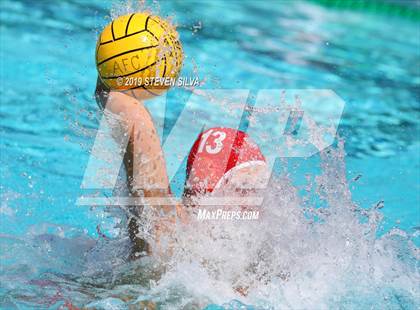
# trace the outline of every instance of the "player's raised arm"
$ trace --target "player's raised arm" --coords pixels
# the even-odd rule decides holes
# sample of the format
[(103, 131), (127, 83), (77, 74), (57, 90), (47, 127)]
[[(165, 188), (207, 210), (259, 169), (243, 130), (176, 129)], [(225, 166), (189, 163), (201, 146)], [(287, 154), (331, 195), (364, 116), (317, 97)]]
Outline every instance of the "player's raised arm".
[(132, 194), (150, 196), (164, 195), (169, 193), (169, 187), (162, 150), (151, 116), (143, 104), (143, 100), (154, 97), (163, 93), (173, 84), (162, 82), (168, 79), (177, 79), (181, 68), (183, 59), (183, 53), (178, 33), (173, 25), (160, 17), (146, 12), (139, 12), (120, 16), (115, 19), (104, 28), (97, 41), (95, 57), (98, 74), (97, 98), (103, 109), (105, 100), (110, 112), (118, 115), (126, 122), (129, 138), (129, 143), (125, 159), (126, 170), (129, 177), (129, 184)]
[[(143, 103), (144, 100), (160, 95), (170, 87), (178, 76), (182, 65), (183, 53), (177, 30), (169, 22), (158, 16), (145, 12), (138, 12), (118, 17), (106, 26), (99, 36), (97, 43), (95, 57), (99, 77), (96, 97), (102, 108), (119, 118), (123, 124), (122, 132), (129, 138), (128, 146), (125, 153), (124, 162), (128, 178), (128, 185), (132, 195), (148, 198), (161, 197), (163, 201), (170, 196), (170, 191), (163, 153), (160, 143), (152, 118)], [(141, 240), (137, 238), (138, 226), (138, 221), (131, 219), (129, 226), (130, 237), (134, 243), (134, 252), (143, 247)], [(170, 226), (160, 221), (157, 226), (159, 232), (165, 231), (164, 227)], [(144, 203), (151, 207), (155, 205), (146, 200)], [(163, 208), (159, 202), (156, 207)], [(166, 206), (168, 211), (174, 207)]]
[(117, 117), (120, 123), (118, 129), (122, 135), (128, 136), (128, 143), (124, 158), (124, 164), (127, 172), (128, 184), (131, 193), (135, 196), (153, 197), (169, 194), (169, 185), (162, 148), (161, 149), (160, 141), (151, 116), (147, 109), (142, 102), (131, 97), (121, 92), (107, 91), (106, 86), (98, 79), (96, 91), (96, 97), (99, 105), (105, 109), (105, 113), (111, 114)]
[(151, 116), (143, 104), (143, 100), (157, 96), (165, 92), (173, 84), (162, 82), (168, 79), (176, 79), (182, 66), (183, 52), (176, 29), (168, 22), (158, 16), (143, 12), (138, 12), (118, 17), (106, 26), (98, 37), (95, 56), (98, 73), (97, 99), (103, 109), (106, 101), (108, 111), (121, 117), (127, 126), (129, 141), (125, 162), (131, 192), (135, 195), (141, 194), (150, 197), (169, 193), (169, 186), (161, 146)]
[(165, 195), (169, 195), (169, 185), (163, 153), (160, 143), (159, 137), (155, 128), (151, 115), (142, 103), (122, 93), (111, 91), (106, 108), (111, 112), (120, 116), (123, 121), (129, 137), (127, 149), (124, 158), (128, 179), (128, 183), (131, 193), (136, 196), (141, 195), (145, 197), (151, 197)]
[[(165, 199), (170, 197), (170, 189), (166, 169), (165, 162), (158, 135), (151, 116), (143, 103), (121, 92), (108, 92), (98, 79), (98, 84), (96, 90), (96, 97), (99, 105), (104, 108), (104, 114), (114, 117), (119, 121), (111, 127), (113, 127), (114, 135), (117, 139), (123, 135), (128, 136), (128, 142), (124, 157), (124, 164), (127, 175), (127, 184), (132, 196), (147, 198), (141, 203), (145, 203), (149, 208), (158, 208), (157, 212), (162, 208), (168, 216), (159, 220), (155, 219), (154, 239), (157, 245), (162, 234), (168, 232), (173, 221), (173, 206), (150, 205), (146, 199), (159, 197)], [(150, 249), (142, 238), (138, 235), (140, 231), (138, 217), (141, 216), (141, 205), (135, 205), (128, 223), (128, 231), (132, 244), (132, 258), (138, 257), (139, 253), (150, 252)]]

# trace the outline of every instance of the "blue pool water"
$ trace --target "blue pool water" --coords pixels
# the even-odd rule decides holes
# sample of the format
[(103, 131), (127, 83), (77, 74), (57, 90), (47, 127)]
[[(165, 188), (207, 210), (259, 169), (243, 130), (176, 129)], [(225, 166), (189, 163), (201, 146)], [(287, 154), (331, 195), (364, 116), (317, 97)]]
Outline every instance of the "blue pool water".
[[(283, 286), (259, 287), (247, 300), (229, 293), (201, 275), (202, 270), (196, 266), (181, 266), (172, 274), (167, 274), (159, 285), (151, 288), (143, 283), (147, 277), (139, 265), (131, 268), (117, 259), (123, 255), (124, 242), (98, 240), (97, 226), (111, 237), (115, 233), (112, 227), (115, 219), (107, 217), (103, 210), (77, 206), (76, 199), (86, 193), (80, 187), (101, 116), (93, 97), (96, 80), (94, 53), (97, 34), (113, 15), (131, 11), (135, 3), (72, 0), (51, 2), (3, 0), (0, 4), (1, 102), (0, 110), (1, 180), (1, 255), (2, 266), (0, 307), (56, 308), (71, 299), (78, 306), (87, 305), (98, 308), (123, 309), (128, 305), (116, 296), (123, 295), (156, 302), (164, 308), (201, 307), (211, 304), (234, 308), (238, 302), (264, 308), (365, 308), (414, 309), (418, 307), (418, 262), (419, 192), (419, 138), (420, 30), (417, 22), (396, 16), (331, 9), (310, 2), (276, 1), (161, 1), (145, 6), (164, 16), (171, 16), (178, 26), (186, 57), (182, 75), (206, 78), (208, 88), (239, 88), (252, 90), (277, 88), (292, 89), (333, 89), (346, 103), (338, 131), (345, 142), (345, 171), (354, 204), (366, 210), (383, 201), (384, 206), (376, 215), (384, 218), (376, 224), (373, 239), (357, 245), (357, 252), (343, 253), (341, 258), (358, 261), (351, 277), (338, 278), (314, 274), (311, 281), (293, 278)], [(150, 102), (152, 113), (161, 118), (165, 115), (164, 137), (168, 135), (188, 97), (188, 91), (173, 88), (168, 94), (166, 112)], [(289, 178), (298, 180), (308, 173), (319, 174), (319, 156), (305, 160), (290, 160)], [(330, 233), (345, 234), (331, 223), (331, 230), (321, 231), (312, 243), (328, 244)], [(334, 245), (325, 252), (301, 262), (302, 268), (315, 260), (321, 262), (332, 253)], [(357, 272), (362, 273), (375, 267), (375, 283), (356, 277)], [(379, 253), (388, 253), (387, 260), (381, 256), (373, 265), (366, 262)], [(339, 274), (330, 262), (325, 274)], [(363, 256), (364, 246), (376, 253)], [(328, 286), (333, 282), (338, 284), (336, 292)], [(182, 184), (185, 176), (181, 173), (177, 184)], [(196, 274), (199, 281), (181, 270)], [(177, 153), (166, 154), (169, 162)], [(359, 285), (361, 291), (347, 289)], [(193, 291), (194, 284), (204, 288)]]

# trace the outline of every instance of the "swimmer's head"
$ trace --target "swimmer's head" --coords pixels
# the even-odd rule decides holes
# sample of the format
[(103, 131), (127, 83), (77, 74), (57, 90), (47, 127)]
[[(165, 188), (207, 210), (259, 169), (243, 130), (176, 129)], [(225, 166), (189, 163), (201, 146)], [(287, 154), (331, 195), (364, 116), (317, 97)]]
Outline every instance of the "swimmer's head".
[(188, 157), (187, 168), (187, 180), (185, 186), (184, 196), (194, 196), (212, 193), (212, 195), (222, 195), (225, 193), (247, 193), (264, 188), (269, 176), (265, 159), (256, 143), (245, 133), (241, 131), (229, 128), (211, 128), (201, 133), (195, 142)]

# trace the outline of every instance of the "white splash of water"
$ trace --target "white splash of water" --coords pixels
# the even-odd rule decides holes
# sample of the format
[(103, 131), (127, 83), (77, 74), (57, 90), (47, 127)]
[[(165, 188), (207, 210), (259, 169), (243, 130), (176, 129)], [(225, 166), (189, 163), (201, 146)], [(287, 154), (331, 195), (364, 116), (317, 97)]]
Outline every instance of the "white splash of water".
[[(419, 250), (414, 246), (408, 233), (395, 229), (378, 238), (377, 232), (382, 216), (379, 208), (361, 209), (353, 203), (346, 178), (343, 143), (337, 148), (331, 148), (321, 153), (321, 174), (311, 176), (313, 189), (306, 187), (308, 195), (315, 195), (326, 207), (311, 205), (286, 176), (273, 177), (260, 210), (260, 219), (253, 221), (190, 221), (187, 225), (178, 223), (171, 239), (174, 244), (173, 255), (164, 259), (155, 256), (129, 261), (129, 242), (124, 232), (118, 238), (94, 240), (68, 228), (48, 225), (31, 230), (26, 237), (13, 241), (10, 237), (2, 236), (2, 283), (9, 283), (4, 288), (13, 299), (4, 299), (3, 305), (43, 302), (48, 299), (52, 305), (70, 301), (77, 306), (87, 305), (106, 310), (121, 303), (127, 306), (151, 303), (170, 309), (202, 307), (212, 303), (221, 304), (232, 301), (226, 308), (233, 308), (233, 300), (262, 309), (278, 308), (287, 309), (327, 309), (345, 305), (349, 308), (376, 308), (378, 304), (388, 307), (415, 308), (418, 304), (418, 268)], [(154, 239), (149, 229), (143, 229), (143, 237), (154, 246)], [(159, 216), (153, 213), (144, 223), (156, 221)], [(39, 298), (32, 297), (38, 291)]]
[[(312, 207), (302, 208), (302, 197), (298, 194), (298, 190), (287, 177), (273, 178), (260, 211), (260, 219), (256, 221), (190, 221), (187, 225), (179, 224), (174, 236), (175, 248), (172, 258), (160, 261), (161, 267), (166, 270), (155, 286), (154, 291), (166, 291), (171, 287), (182, 291), (181, 295), (203, 307), (211, 302), (218, 304), (234, 299), (240, 300), (247, 304), (280, 308), (303, 309), (316, 307), (320, 309), (336, 307), (344, 303), (355, 306), (374, 307), (377, 302), (410, 307), (417, 303), (419, 274), (417, 267), (418, 251), (405, 232), (391, 232), (381, 237), (376, 236), (382, 217), (377, 207), (364, 210), (353, 204), (345, 173), (344, 150), (342, 141), (337, 149), (331, 148), (321, 153), (321, 174), (313, 177), (316, 196), (328, 206), (323, 208)], [(149, 235), (143, 237), (153, 243)]]

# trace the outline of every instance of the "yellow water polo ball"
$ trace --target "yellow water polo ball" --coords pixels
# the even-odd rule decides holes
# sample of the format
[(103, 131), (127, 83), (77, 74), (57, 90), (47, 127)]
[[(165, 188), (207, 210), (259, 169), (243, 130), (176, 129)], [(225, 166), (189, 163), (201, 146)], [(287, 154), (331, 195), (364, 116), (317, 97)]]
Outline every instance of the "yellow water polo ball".
[(171, 86), (173, 81), (177, 78), (182, 65), (183, 57), (183, 52), (177, 31), (170, 23), (157, 16), (142, 12), (130, 14), (118, 17), (105, 27), (98, 39), (96, 50), (96, 64), (99, 75), (103, 83), (112, 90), (123, 91), (141, 98), (148, 98), (161, 94)]

